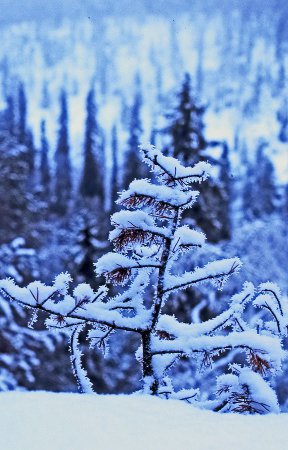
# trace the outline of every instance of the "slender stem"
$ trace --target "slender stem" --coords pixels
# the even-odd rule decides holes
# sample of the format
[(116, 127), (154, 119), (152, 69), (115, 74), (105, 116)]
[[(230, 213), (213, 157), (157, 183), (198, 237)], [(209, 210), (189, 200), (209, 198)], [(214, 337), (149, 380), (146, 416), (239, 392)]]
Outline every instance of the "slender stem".
[(88, 377), (86, 370), (82, 366), (81, 358), (82, 354), (79, 348), (79, 335), (83, 327), (83, 325), (75, 327), (73, 331), (70, 338), (70, 347), (71, 355), (70, 359), (74, 375), (75, 376), (80, 393), (93, 393), (94, 391), (92, 387), (92, 384)]
[(175, 215), (172, 223), (171, 230), (171, 239), (165, 242), (161, 257), (158, 279), (155, 298), (154, 309), (152, 313), (152, 330), (154, 330), (158, 322), (163, 302), (165, 292), (164, 289), (164, 281), (168, 262), (170, 257), (171, 247), (174, 235), (178, 225), (180, 213), (180, 208), (175, 209)]

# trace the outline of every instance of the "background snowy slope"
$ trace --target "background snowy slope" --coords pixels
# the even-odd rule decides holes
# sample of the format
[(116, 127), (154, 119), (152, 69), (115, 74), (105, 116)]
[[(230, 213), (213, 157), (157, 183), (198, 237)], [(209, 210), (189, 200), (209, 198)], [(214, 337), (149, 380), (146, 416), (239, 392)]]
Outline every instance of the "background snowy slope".
[(234, 414), (221, 415), (196, 409), (191, 406), (175, 401), (165, 401), (149, 397), (102, 396), (59, 394), (50, 394), (42, 393), (11, 393), (1, 394), (0, 409), (0, 448), (4, 450), (74, 450), (94, 450), (99, 448), (123, 450), (188, 450), (219, 450), (223, 449), (246, 450), (283, 450), (287, 448), (288, 431), (286, 426), (288, 414), (263, 416), (242, 416)]
[[(137, 89), (141, 90), (143, 104), (141, 113), (144, 140), (150, 139), (152, 130), (162, 130), (166, 125), (165, 116), (173, 104), (175, 92), (178, 92), (185, 72), (192, 74), (193, 88), (202, 101), (209, 106), (205, 120), (207, 139), (226, 140), (233, 152), (232, 157), (234, 174), (238, 172), (240, 154), (245, 146), (249, 149), (249, 159), (253, 158), (258, 141), (262, 139), (269, 142), (268, 154), (273, 159), (281, 184), (288, 181), (288, 161), (286, 145), (277, 140), (280, 128), (277, 115), (280, 110), (287, 115), (286, 92), (286, 76), (288, 63), (286, 55), (287, 38), (283, 23), (285, 16), (280, 6), (272, 16), (269, 3), (261, 10), (238, 8), (236, 1), (228, 10), (224, 4), (217, 9), (214, 2), (205, 3), (205, 10), (181, 8), (171, 15), (157, 14), (147, 7), (152, 2), (139, 2), (137, 12), (146, 5), (144, 15), (133, 14), (123, 1), (121, 20), (110, 10), (110, 14), (90, 14), (86, 3), (77, 9), (81, 10), (76, 19), (58, 7), (58, 21), (47, 20), (39, 22), (34, 13), (29, 21), (3, 26), (1, 31), (0, 68), (2, 87), (1, 99), (4, 105), (5, 95), (13, 90), (18, 79), (24, 82), (28, 100), (28, 118), (38, 145), (41, 119), (46, 119), (51, 147), (51, 157), (54, 152), (59, 110), (59, 92), (64, 86), (67, 91), (70, 116), (69, 130), (72, 149), (73, 165), (78, 168), (81, 164), (85, 114), (85, 97), (92, 83), (96, 87), (99, 122), (105, 133), (107, 164), (110, 164), (111, 127), (116, 123), (120, 136), (120, 147), (124, 152), (127, 141), (127, 116)], [(157, 141), (161, 145), (161, 132)]]

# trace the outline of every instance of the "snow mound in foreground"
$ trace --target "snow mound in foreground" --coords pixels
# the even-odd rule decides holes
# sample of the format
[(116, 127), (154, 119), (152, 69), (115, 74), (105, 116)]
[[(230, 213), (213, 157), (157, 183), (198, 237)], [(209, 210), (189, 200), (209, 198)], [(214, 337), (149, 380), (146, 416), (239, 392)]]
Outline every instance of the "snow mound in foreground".
[(223, 415), (207, 411), (202, 411), (177, 401), (167, 401), (145, 396), (106, 396), (67, 394), (58, 394), (42, 392), (28, 393), (11, 392), (0, 394), (0, 449), (7, 450), (93, 450), (99, 449), (112, 450), (190, 450), (224, 450), (228, 449), (239, 450), (283, 450), (287, 448), (288, 437), (287, 414), (260, 416), (242, 416), (235, 414)]

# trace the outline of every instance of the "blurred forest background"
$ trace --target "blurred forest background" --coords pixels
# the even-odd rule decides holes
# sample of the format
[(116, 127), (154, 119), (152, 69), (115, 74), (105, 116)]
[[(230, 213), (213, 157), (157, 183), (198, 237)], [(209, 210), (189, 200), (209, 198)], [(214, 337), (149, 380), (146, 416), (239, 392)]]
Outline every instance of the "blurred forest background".
[[(75, 282), (89, 282), (94, 288), (102, 281), (95, 278), (93, 263), (108, 249), (109, 216), (118, 208), (114, 203), (118, 192), (127, 187), (130, 181), (147, 175), (139, 157), (138, 144), (148, 141), (189, 165), (206, 159), (214, 165), (213, 179), (201, 185), (200, 202), (185, 220), (205, 232), (208, 240), (208, 252), (198, 253), (195, 264), (220, 256), (240, 256), (244, 263), (243, 271), (223, 291), (227, 296), (239, 290), (245, 278), (256, 283), (269, 280), (277, 283), (287, 296), (288, 243), (287, 238), (288, 196), (288, 45), (287, 10), (283, 1), (158, 0), (117, 1), (67, 0), (40, 1), (0, 0), (1, 19), (0, 84), (0, 275), (26, 283), (36, 278), (48, 283), (60, 272), (69, 270)], [(65, 337), (44, 329), (42, 316), (36, 324), (30, 313), (1, 300), (0, 310), (0, 389), (45, 389), (57, 391), (76, 391), (76, 384), (71, 373)], [(131, 392), (138, 387), (140, 374), (131, 355), (131, 348), (137, 349), (137, 344), (128, 333), (124, 340), (116, 334), (106, 359), (83, 343), (86, 367), (97, 392)], [(211, 317), (225, 306), (215, 293), (203, 287), (178, 296), (169, 308), (183, 321), (191, 321), (191, 305), (198, 304), (192, 321)], [(186, 361), (179, 367), (180, 385), (188, 384), (195, 367)], [(278, 388), (282, 403), (287, 399), (285, 375)], [(203, 374), (199, 374), (196, 383), (208, 383)]]

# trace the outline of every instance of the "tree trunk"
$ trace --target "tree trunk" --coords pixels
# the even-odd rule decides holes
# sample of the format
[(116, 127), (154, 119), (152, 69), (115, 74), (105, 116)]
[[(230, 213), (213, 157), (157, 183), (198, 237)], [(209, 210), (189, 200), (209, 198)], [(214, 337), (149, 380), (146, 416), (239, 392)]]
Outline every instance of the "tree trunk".
[(157, 395), (158, 391), (159, 383), (155, 375), (153, 368), (152, 360), (151, 345), (151, 331), (149, 330), (142, 333), (142, 337), (143, 359), (142, 363), (143, 381), (143, 388), (144, 392), (153, 395)]

